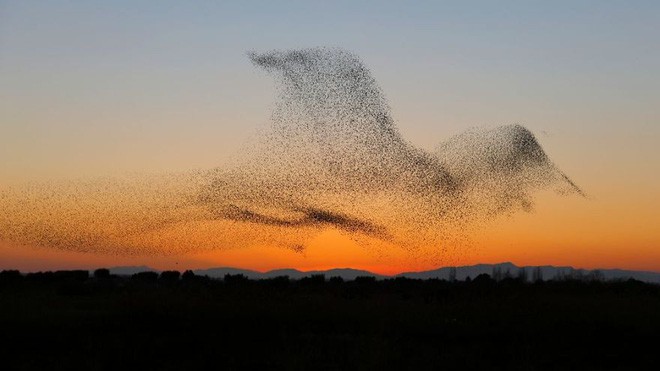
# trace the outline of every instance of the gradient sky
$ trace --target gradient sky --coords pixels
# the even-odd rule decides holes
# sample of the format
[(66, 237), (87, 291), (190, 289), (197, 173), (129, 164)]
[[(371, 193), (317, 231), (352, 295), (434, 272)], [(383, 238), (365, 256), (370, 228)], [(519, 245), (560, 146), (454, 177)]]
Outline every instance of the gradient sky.
[[(321, 1), (152, 2), (130, 1), (0, 1), (0, 157), (0, 186), (32, 180), (91, 177), (136, 172), (151, 172), (210, 168), (222, 164), (259, 127), (268, 123), (274, 92), (272, 80), (247, 61), (246, 51), (338, 45), (359, 55), (383, 88), (404, 138), (426, 149), (471, 127), (521, 123), (533, 131), (554, 162), (587, 192), (587, 200), (540, 193), (534, 211), (500, 218), (480, 232), (473, 245), (442, 261), (446, 264), (510, 261), (519, 264), (563, 264), (584, 267), (618, 267), (660, 271), (660, 110), (660, 3), (656, 1), (449, 2)], [(269, 247), (160, 258), (96, 256), (14, 246), (0, 241), (0, 268), (18, 267), (25, 270), (124, 264), (148, 264), (159, 268), (229, 266), (262, 269), (290, 267), (306, 269), (347, 266), (385, 272), (429, 268), (439, 262), (415, 259), (397, 251), (378, 257), (328, 230), (303, 255)], [(335, 247), (330, 253), (323, 247), (330, 244)]]

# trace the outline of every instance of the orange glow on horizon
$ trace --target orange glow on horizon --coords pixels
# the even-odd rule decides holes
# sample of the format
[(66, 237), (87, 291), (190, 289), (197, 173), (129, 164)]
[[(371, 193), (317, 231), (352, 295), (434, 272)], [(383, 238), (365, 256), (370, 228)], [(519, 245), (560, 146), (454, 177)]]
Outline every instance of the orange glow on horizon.
[[(613, 268), (660, 271), (660, 232), (656, 229), (653, 203), (641, 204), (632, 201), (615, 204), (597, 200), (558, 196), (550, 191), (538, 195), (535, 209), (530, 213), (520, 212), (498, 218), (471, 233), (467, 241), (443, 249), (430, 247), (414, 250), (376, 240), (356, 241), (334, 229), (326, 229), (307, 242), (305, 249), (297, 250), (271, 245), (263, 241), (248, 241), (239, 228), (232, 230), (233, 241), (230, 247), (216, 248), (223, 245), (213, 242), (223, 225), (213, 222), (199, 224), (194, 234), (186, 234), (184, 229), (170, 228), (164, 232), (171, 240), (202, 246), (202, 250), (186, 250), (157, 254), (135, 254), (131, 255), (75, 252), (43, 247), (20, 246), (14, 243), (0, 241), (0, 269), (17, 269), (28, 271), (146, 265), (159, 270), (172, 269), (180, 270), (219, 267), (232, 267), (263, 271), (284, 268), (292, 268), (305, 271), (338, 268), (362, 269), (387, 275), (408, 271), (428, 270), (444, 266), (456, 266), (510, 261), (518, 265), (545, 265), (572, 266), (578, 268)], [(635, 215), (627, 218), (613, 218), (612, 215)], [(264, 233), (278, 233), (266, 228)], [(140, 237), (149, 240), (150, 235)], [(256, 227), (247, 223), (248, 228)]]

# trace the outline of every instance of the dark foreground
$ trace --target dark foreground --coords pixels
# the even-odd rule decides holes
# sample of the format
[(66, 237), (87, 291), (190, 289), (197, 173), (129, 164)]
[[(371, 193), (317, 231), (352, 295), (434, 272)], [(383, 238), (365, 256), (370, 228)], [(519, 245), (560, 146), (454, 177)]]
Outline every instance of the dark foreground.
[(380, 281), (364, 278), (348, 282), (316, 277), (293, 281), (283, 278), (251, 282), (239, 276), (229, 276), (223, 281), (186, 274), (141, 274), (132, 278), (113, 277), (99, 270), (95, 277), (87, 277), (87, 272), (65, 272), (24, 276), (9, 272), (0, 273), (0, 369), (156, 369), (160, 370), (245, 369), (442, 369), (446, 368), (527, 370), (542, 369), (660, 369), (660, 287), (635, 281), (611, 282), (569, 280), (529, 283), (511, 278), (496, 282), (485, 274), (469, 282), (425, 281), (398, 279)]

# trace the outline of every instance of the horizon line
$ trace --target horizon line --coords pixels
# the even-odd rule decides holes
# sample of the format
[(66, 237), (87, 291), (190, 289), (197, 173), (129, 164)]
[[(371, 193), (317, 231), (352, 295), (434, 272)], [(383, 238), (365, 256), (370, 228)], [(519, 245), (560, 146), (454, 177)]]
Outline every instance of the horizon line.
[(92, 272), (98, 269), (108, 269), (110, 270), (124, 268), (145, 268), (145, 271), (153, 271), (157, 272), (172, 271), (184, 272), (189, 270), (192, 271), (201, 271), (219, 269), (231, 269), (247, 271), (263, 274), (281, 270), (291, 270), (303, 273), (324, 272), (334, 270), (350, 270), (367, 272), (375, 276), (388, 277), (395, 277), (404, 274), (409, 274), (429, 272), (443, 269), (458, 268), (466, 268), (478, 266), (494, 266), (511, 264), (516, 268), (535, 268), (539, 267), (558, 268), (565, 268), (580, 271), (611, 271), (616, 270), (643, 273), (660, 274), (660, 270), (656, 271), (652, 270), (643, 270), (619, 268), (585, 268), (568, 265), (554, 265), (550, 264), (538, 265), (518, 265), (510, 261), (504, 261), (496, 263), (477, 263), (469, 265), (450, 265), (421, 270), (411, 270), (390, 274), (375, 273), (370, 270), (350, 267), (336, 267), (320, 269), (315, 269), (303, 270), (291, 267), (287, 267), (275, 268), (264, 270), (245, 268), (233, 266), (214, 266), (206, 268), (164, 269), (157, 269), (145, 264), (139, 265), (127, 265), (101, 266), (94, 268), (75, 268), (36, 270), (24, 270), (13, 268), (2, 268), (0, 271), (5, 271), (16, 270), (22, 273), (29, 273), (84, 270)]

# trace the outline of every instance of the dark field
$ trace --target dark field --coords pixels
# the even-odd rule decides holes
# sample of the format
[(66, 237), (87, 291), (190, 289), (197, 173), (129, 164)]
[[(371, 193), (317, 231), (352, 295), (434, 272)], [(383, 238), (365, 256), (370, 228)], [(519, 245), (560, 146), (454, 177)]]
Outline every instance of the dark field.
[(295, 281), (285, 278), (251, 281), (239, 276), (228, 276), (223, 280), (213, 280), (187, 273), (140, 274), (131, 278), (112, 276), (102, 269), (89, 278), (86, 271), (22, 275), (6, 271), (0, 274), (0, 369), (26, 369), (183, 369), (442, 369), (446, 368), (527, 370), (542, 369), (660, 369), (660, 286), (635, 281), (615, 282), (567, 280), (530, 283), (513, 278), (495, 281), (485, 274), (467, 282), (397, 279), (378, 281), (366, 277), (351, 281), (313, 277)]

